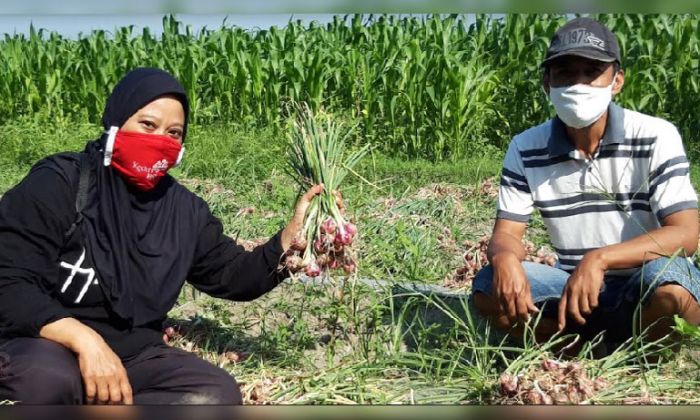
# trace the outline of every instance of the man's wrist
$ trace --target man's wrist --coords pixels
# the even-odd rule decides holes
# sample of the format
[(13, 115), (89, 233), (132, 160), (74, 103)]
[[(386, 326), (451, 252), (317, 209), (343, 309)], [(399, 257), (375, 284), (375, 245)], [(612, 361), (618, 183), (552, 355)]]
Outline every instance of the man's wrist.
[(608, 271), (610, 262), (607, 257), (607, 253), (602, 250), (605, 248), (599, 248), (588, 252), (584, 257), (588, 262), (593, 263), (597, 267), (604, 271)]
[(490, 261), (493, 266), (499, 266), (511, 264), (519, 264), (520, 260), (516, 254), (512, 252), (501, 252), (490, 257)]

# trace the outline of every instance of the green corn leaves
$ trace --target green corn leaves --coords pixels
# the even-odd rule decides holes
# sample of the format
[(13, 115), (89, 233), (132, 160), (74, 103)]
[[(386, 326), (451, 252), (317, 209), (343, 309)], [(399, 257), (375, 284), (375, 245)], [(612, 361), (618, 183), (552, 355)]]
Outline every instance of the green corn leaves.
[[(325, 25), (292, 22), (286, 27), (248, 31), (234, 26), (196, 32), (169, 16), (163, 17), (163, 37), (157, 38), (147, 28), (138, 34), (129, 26), (112, 32), (96, 31), (71, 41), (33, 27), (29, 35), (6, 35), (0, 42), (0, 123), (19, 116), (55, 119), (69, 118), (99, 122), (108, 91), (128, 70), (138, 66), (158, 66), (174, 73), (188, 90), (194, 123), (234, 123), (282, 126), (286, 104), (305, 101), (315, 110), (322, 108), (344, 120), (359, 124), (355, 136), (391, 154), (440, 160), (493, 152), (504, 147), (513, 135), (550, 117), (553, 112), (541, 88), (540, 64), (554, 30), (566, 21), (566, 16), (538, 15), (477, 16), (475, 22), (467, 23), (464, 16), (405, 17), (356, 15), (337, 18)], [(626, 107), (669, 119), (678, 126), (691, 152), (696, 151), (700, 132), (700, 17), (695, 15), (596, 15), (619, 36), (627, 82), (617, 101)]]

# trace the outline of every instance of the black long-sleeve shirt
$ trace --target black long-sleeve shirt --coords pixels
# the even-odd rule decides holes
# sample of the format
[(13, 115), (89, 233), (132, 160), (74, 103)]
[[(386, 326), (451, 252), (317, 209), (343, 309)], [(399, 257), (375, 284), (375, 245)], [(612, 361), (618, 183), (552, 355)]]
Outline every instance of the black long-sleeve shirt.
[[(40, 169), (33, 172), (0, 199), (0, 339), (19, 336), (38, 337), (40, 329), (47, 323), (72, 316), (97, 331), (120, 357), (127, 358), (134, 355), (147, 346), (162, 341), (162, 322), (168, 313), (162, 313), (162, 319), (143, 325), (130, 326), (111, 312), (96, 277), (94, 282), (83, 252), (65, 253), (66, 242), (65, 233), (76, 218), (75, 201), (78, 182), (78, 170), (66, 178), (49, 169)], [(283, 252), (279, 232), (265, 244), (248, 251), (225, 235), (220, 221), (213, 216), (206, 205), (201, 205), (197, 220), (193, 220), (191, 226), (201, 226), (187, 279), (160, 279), (182, 283), (186, 280), (199, 290), (212, 296), (233, 300), (252, 300), (273, 289), (284, 277), (275, 270)], [(80, 244), (83, 236), (79, 234), (70, 240)], [(202, 200), (195, 195), (189, 193), (190, 200)], [(178, 244), (163, 244), (170, 247)]]

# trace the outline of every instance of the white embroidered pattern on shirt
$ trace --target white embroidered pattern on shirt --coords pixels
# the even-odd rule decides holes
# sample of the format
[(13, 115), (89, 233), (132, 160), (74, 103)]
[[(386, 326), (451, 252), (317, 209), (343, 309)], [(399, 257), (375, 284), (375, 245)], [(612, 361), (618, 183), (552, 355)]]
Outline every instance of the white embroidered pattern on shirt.
[(85, 259), (86, 252), (84, 247), (82, 253), (76, 262), (73, 265), (63, 261), (59, 262), (61, 267), (71, 270), (69, 275), (61, 288), (61, 293), (65, 293), (72, 282), (76, 274), (81, 274), (86, 276), (86, 281), (75, 300), (74, 303), (80, 303), (91, 284), (98, 285), (98, 280), (95, 276), (95, 270), (92, 268), (83, 268), (82, 264)]

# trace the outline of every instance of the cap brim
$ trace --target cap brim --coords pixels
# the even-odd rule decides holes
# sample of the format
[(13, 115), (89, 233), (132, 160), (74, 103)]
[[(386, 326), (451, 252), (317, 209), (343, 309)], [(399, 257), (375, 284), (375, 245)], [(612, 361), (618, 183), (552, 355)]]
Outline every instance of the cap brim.
[(601, 52), (593, 51), (589, 49), (581, 50), (583, 49), (571, 49), (556, 53), (548, 57), (543, 61), (541, 65), (544, 65), (560, 57), (567, 56), (577, 56), (599, 61), (608, 62), (614, 62), (618, 59)]

